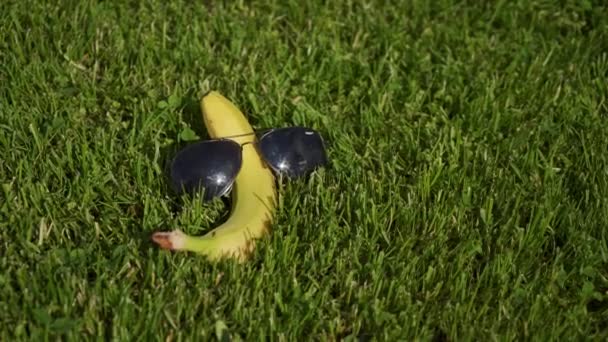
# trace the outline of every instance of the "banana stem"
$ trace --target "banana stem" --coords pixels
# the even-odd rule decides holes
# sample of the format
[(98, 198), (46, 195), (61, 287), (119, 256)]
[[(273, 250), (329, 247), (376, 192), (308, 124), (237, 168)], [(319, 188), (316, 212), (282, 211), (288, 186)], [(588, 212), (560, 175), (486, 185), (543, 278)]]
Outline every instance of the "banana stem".
[(174, 251), (179, 251), (183, 250), (186, 244), (186, 240), (188, 236), (178, 229), (171, 232), (160, 232), (152, 234), (152, 241), (156, 242), (162, 249), (168, 249)]
[(249, 255), (254, 245), (254, 241), (247, 241), (241, 244), (239, 240), (230, 239), (237, 242), (236, 244), (227, 244), (226, 241), (218, 240), (206, 235), (201, 237), (193, 236), (186, 234), (178, 229), (168, 232), (157, 232), (152, 235), (152, 240), (162, 249), (177, 251), (187, 251), (205, 255), (212, 259), (217, 259), (230, 256), (235, 256), (238, 261), (245, 261)]
[(201, 239), (197, 239), (184, 233), (181, 230), (177, 229), (170, 232), (157, 232), (152, 235), (152, 240), (157, 244), (163, 249), (173, 250), (178, 251), (184, 250), (189, 251), (198, 251), (206, 247), (206, 241)]

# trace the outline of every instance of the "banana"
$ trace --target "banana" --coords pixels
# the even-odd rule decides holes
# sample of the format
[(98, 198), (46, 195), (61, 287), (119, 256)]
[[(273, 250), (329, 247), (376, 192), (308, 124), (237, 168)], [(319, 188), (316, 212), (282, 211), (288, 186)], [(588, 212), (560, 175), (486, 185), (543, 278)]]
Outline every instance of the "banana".
[(255, 138), (254, 132), (250, 124), (242, 112), (231, 102), (219, 93), (215, 91), (211, 91), (202, 97), (200, 102), (205, 126), (211, 138), (222, 138), (227, 137), (242, 145), (242, 167), (236, 178), (232, 191), (232, 206), (230, 216), (224, 223), (202, 236), (191, 236), (178, 229), (168, 232), (155, 232), (151, 239), (163, 249), (178, 251), (188, 251), (203, 255), (213, 261), (229, 257), (241, 262), (246, 261), (255, 247), (255, 240), (269, 232), (277, 199), (274, 174), (259, 154), (254, 142)]

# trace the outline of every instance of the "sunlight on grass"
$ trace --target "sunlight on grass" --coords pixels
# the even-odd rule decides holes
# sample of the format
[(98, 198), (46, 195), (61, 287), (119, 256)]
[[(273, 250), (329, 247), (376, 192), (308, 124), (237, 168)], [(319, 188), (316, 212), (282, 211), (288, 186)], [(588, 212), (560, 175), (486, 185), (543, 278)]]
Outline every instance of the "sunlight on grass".
[[(5, 2), (0, 8), (0, 340), (105, 338), (112, 339), (206, 340), (228, 336), (249, 341), (271, 336), (283, 342), (300, 339), (449, 340), (568, 340), (608, 338), (608, 176), (607, 139), (608, 9), (599, 1), (563, 1), (561, 6), (545, 1), (469, 2), (443, 1), (295, 3), (263, 1), (251, 3), (138, 2)], [(167, 163), (186, 140), (206, 137), (198, 106), (200, 95), (213, 88), (240, 106), (256, 129), (300, 125), (316, 128), (326, 138), (331, 165), (308, 178), (282, 184), (281, 204), (271, 236), (261, 242), (252, 261), (242, 267), (229, 261), (213, 265), (195, 255), (162, 251), (149, 242), (151, 232), (179, 227), (190, 234), (204, 234), (227, 215), (229, 203), (174, 196), (167, 183)]]

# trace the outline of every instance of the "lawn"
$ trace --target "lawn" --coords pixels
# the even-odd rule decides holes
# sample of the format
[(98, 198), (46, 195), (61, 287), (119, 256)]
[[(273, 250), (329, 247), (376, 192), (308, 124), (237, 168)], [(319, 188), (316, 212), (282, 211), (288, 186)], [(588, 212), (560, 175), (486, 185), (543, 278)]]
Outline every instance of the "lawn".
[[(608, 10), (603, 1), (425, 1), (247, 2), (197, 1), (8, 1), (0, 4), (0, 340), (211, 340), (228, 337), (245, 340), (575, 340), (608, 338)], [(204, 203), (197, 197), (177, 196), (168, 187), (166, 166), (177, 150), (194, 139), (207, 138), (198, 104), (201, 95), (212, 88), (238, 104), (256, 129), (302, 125), (314, 128), (325, 137), (330, 165), (307, 178), (281, 182), (280, 201), (271, 234), (260, 242), (249, 263), (210, 262), (197, 255), (161, 250), (149, 240), (152, 232), (176, 228), (200, 236), (224, 220), (230, 209), (228, 199)]]

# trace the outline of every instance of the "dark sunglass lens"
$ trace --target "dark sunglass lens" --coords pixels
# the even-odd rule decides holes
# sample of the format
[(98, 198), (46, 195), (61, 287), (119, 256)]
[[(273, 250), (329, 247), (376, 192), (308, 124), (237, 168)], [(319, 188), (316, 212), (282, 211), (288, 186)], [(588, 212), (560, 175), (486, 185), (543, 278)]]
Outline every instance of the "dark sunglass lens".
[(327, 163), (326, 153), (321, 136), (316, 131), (301, 127), (291, 127), (273, 130), (262, 136), (260, 140), (260, 149), (267, 163), (277, 172), (292, 177), (297, 177), (302, 176)]
[(203, 200), (209, 200), (215, 197), (224, 195), (231, 187), (241, 167), (242, 161), (241, 148), (239, 144), (229, 140), (221, 140), (217, 141), (204, 141), (190, 145), (180, 151), (174, 159), (171, 166), (171, 179), (174, 189), (180, 193), (184, 191), (190, 193), (204, 191)]

